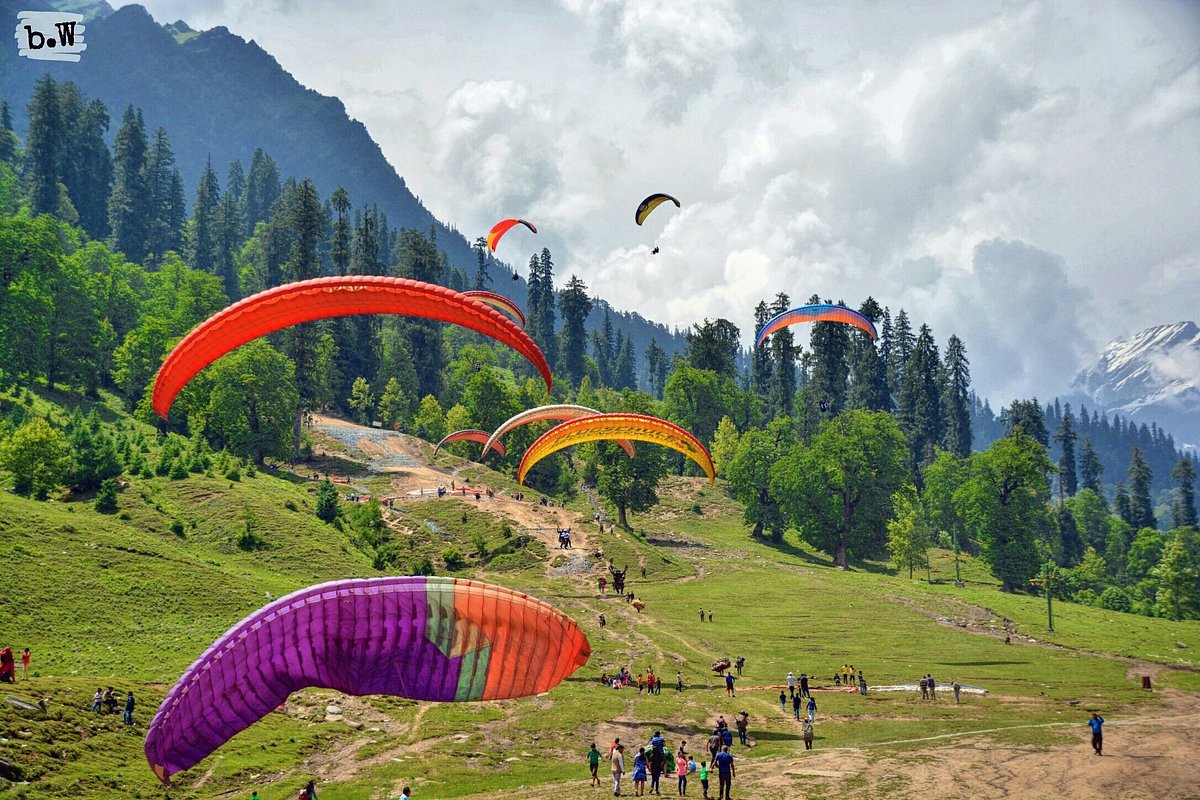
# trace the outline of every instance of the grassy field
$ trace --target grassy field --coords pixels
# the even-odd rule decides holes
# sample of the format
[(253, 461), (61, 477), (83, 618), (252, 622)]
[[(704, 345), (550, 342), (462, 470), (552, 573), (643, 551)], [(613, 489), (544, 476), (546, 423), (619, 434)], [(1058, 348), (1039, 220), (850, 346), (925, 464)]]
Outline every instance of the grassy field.
[[(310, 776), (319, 777), (322, 799), (382, 798), (409, 782), (425, 800), (557, 785), (587, 773), (582, 758), (589, 742), (643, 741), (657, 728), (697, 749), (717, 715), (748, 711), (754, 745), (743, 757), (743, 770), (803, 751), (797, 723), (779, 711), (778, 690), (749, 688), (781, 684), (788, 670), (816, 675), (821, 686), (842, 663), (853, 663), (875, 685), (916, 681), (923, 674), (988, 688), (988, 696), (930, 703), (909, 694), (818, 694), (817, 746), (904, 750), (898, 741), (981, 729), (998, 742), (1041, 748), (1075, 735), (1088, 709), (1100, 709), (1111, 719), (1162, 703), (1162, 695), (1141, 692), (1133, 675), (1150, 668), (1159, 685), (1199, 692), (1200, 624), (1151, 619), (1067, 603), (1055, 604), (1055, 633), (1046, 631), (1044, 599), (1000, 593), (982, 566), (968, 558), (962, 564), (965, 588), (954, 588), (952, 557), (938, 552), (930, 583), (870, 562), (843, 572), (792, 537), (774, 545), (751, 540), (723, 489), (676, 477), (664, 482), (660, 507), (632, 519), (635, 531), (598, 534), (592, 525), (587, 549), (567, 555), (501, 532), (502, 517), (461, 500), (399, 502), (388, 520), (413, 557), (429, 557), (442, 573), (441, 553), (452, 545), (468, 557), (457, 575), (477, 577), (546, 598), (577, 620), (591, 639), (594, 656), (580, 671), (545, 696), (486, 704), (423, 704), (392, 698), (345, 698), (319, 688), (303, 692), (175, 781), (172, 799), (243, 797), (256, 787), (264, 800), (291, 797)], [(216, 636), (269, 599), (322, 580), (377, 575), (369, 550), (313, 515), (315, 483), (261, 472), (237, 481), (216, 477), (134, 479), (121, 493), (118, 515), (98, 515), (88, 502), (35, 502), (0, 493), (0, 562), (5, 565), (0, 603), (0, 640), (33, 650), (33, 679), (5, 689), (23, 698), (49, 698), (49, 713), (26, 713), (0, 702), (0, 757), (24, 768), (27, 782), (6, 788), (20, 798), (139, 798), (164, 796), (141, 755), (145, 726), (167, 689)], [(593, 575), (569, 574), (556, 566), (597, 549), (629, 569), (630, 589), (648, 603), (642, 614), (613, 596), (598, 597), (594, 580), (604, 565), (592, 558)], [(86, 711), (96, 687), (111, 685), (140, 699), (134, 727)], [(638, 673), (651, 666), (665, 678), (662, 695), (605, 689), (595, 678), (622, 665)], [(724, 697), (707, 665), (718, 656), (747, 658), (736, 699)], [(248, 553), (235, 545), (248, 520), (267, 546)], [(505, 487), (505, 479), (474, 466), (459, 475)], [(581, 492), (567, 506), (590, 522), (592, 509)], [(344, 707), (344, 721), (324, 721), (330, 702)], [(674, 692), (675, 670), (683, 671), (688, 690)], [(386, 489), (387, 476), (372, 476), (371, 490)], [(1006, 625), (1016, 632), (1013, 645), (1003, 644)], [(481, 538), (489, 555), (475, 555)]]

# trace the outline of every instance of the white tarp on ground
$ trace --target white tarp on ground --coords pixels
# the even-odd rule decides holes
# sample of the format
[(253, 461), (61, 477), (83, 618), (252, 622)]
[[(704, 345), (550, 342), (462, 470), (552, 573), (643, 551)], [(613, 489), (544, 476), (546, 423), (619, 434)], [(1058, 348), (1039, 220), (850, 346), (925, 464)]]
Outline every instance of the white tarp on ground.
[[(920, 686), (915, 683), (898, 685), (869, 685), (869, 692), (906, 692), (910, 691), (915, 693), (920, 691)], [(981, 695), (986, 695), (989, 691), (981, 687), (964, 684), (960, 684), (961, 693)], [(953, 694), (952, 683), (938, 683), (935, 691)]]

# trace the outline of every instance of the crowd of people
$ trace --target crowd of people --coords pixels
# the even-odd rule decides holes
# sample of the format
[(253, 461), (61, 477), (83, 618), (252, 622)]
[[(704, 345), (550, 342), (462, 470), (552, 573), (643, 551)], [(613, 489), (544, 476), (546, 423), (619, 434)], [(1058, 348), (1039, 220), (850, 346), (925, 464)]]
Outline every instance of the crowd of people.
[(119, 707), (122, 708), (122, 720), (125, 725), (133, 725), (133, 715), (136, 701), (132, 691), (128, 692), (124, 700), (123, 705), (113, 687), (109, 686), (105, 689), (98, 688), (93, 697), (91, 712), (101, 714), (116, 714)]
[[(664, 775), (675, 778), (677, 796), (686, 797), (690, 776), (699, 781), (703, 800), (730, 800), (732, 781), (736, 774), (735, 759), (731, 752), (732, 736), (725, 718), (721, 715), (715, 724), (700, 761), (688, 751), (685, 739), (673, 751), (660, 731), (656, 730), (644, 746), (639, 746), (636, 753), (630, 752), (617, 736), (610, 745), (606, 758), (593, 742), (585, 757), (589, 765), (593, 787), (602, 785), (600, 773), (602, 759), (606, 762), (613, 781), (613, 796), (621, 796), (623, 780), (627, 774), (633, 786), (633, 796), (661, 795), (661, 780)], [(745, 732), (749, 715), (743, 710), (734, 718), (740, 742), (746, 744)], [(709, 796), (710, 776), (713, 771), (717, 772), (718, 790), (716, 799)]]

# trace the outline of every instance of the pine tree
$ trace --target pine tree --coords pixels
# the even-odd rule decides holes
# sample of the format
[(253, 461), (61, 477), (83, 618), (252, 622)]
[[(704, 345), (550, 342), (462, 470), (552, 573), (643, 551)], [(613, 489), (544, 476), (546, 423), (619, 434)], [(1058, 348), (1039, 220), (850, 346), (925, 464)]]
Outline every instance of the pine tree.
[(616, 346), (611, 318), (608, 308), (606, 306), (603, 324), (600, 331), (593, 331), (592, 338), (593, 359), (596, 363), (602, 385), (609, 386), (614, 386), (613, 376), (615, 368)]
[[(291, 213), (291, 223), (295, 239), (286, 269), (287, 277), (293, 281), (309, 280), (321, 274), (318, 251), (324, 232), (322, 206), (314, 182), (306, 178), (298, 185)], [(301, 425), (304, 414), (317, 406), (319, 381), (315, 369), (315, 353), (317, 338), (317, 329), (314, 323), (302, 323), (289, 328), (287, 354), (295, 364), (296, 385), (299, 399), (293, 426), (293, 459), (299, 459), (301, 440)]]
[(14, 165), (16, 164), (19, 147), (19, 141), (13, 129), (11, 110), (7, 101), (0, 101), (0, 163)]
[(210, 157), (201, 176), (194, 201), (190, 235), (190, 266), (195, 269), (215, 274), (218, 261), (219, 215), (220, 190), (217, 175), (213, 169)]
[[(769, 400), (773, 378), (773, 373), (770, 347), (766, 343), (755, 348), (751, 356), (751, 372), (750, 379), (751, 389), (758, 398), (765, 403)], [(772, 316), (769, 308), (765, 301), (760, 301), (755, 308), (755, 329), (756, 333), (762, 329)]]
[(1151, 471), (1144, 459), (1141, 449), (1135, 445), (1132, 451), (1127, 476), (1130, 487), (1130, 509), (1131, 517), (1130, 524), (1136, 530), (1146, 527), (1153, 528), (1158, 527), (1154, 515), (1150, 488), (1152, 477)]
[(1067, 496), (1075, 496), (1077, 489), (1075, 443), (1078, 437), (1074, 429), (1074, 420), (1071, 411), (1069, 402), (1063, 412), (1059, 426), (1054, 436), (1054, 440), (1060, 444), (1061, 454), (1058, 465), (1059, 469), (1059, 483), (1061, 492)]
[(1012, 436), (1019, 429), (1027, 435), (1032, 437), (1044, 447), (1048, 447), (1049, 437), (1045, 424), (1045, 417), (1041, 407), (1036, 398), (1029, 400), (1015, 400), (1001, 415), (1006, 427), (1007, 435)]
[(636, 371), (636, 356), (633, 345), (632, 336), (623, 339), (618, 349), (618, 354), (614, 377), (614, 388), (621, 390), (637, 388)]
[(969, 396), (970, 390), (970, 372), (964, 344), (956, 335), (952, 335), (948, 341), (943, 362), (945, 384), (942, 396), (942, 412), (944, 423), (942, 447), (960, 458), (967, 458), (972, 452), (973, 436), (971, 425)]
[(1172, 514), (1173, 526), (1177, 528), (1186, 526), (1197, 527), (1196, 486), (1197, 473), (1191, 461), (1186, 457), (1181, 457), (1172, 470), (1171, 477), (1176, 483), (1176, 494), (1173, 505)]
[(491, 258), (486, 246), (486, 237), (479, 237), (475, 241), (473, 246), (476, 254), (477, 266), (473, 284), (473, 288), (478, 291), (488, 290), (493, 281), (489, 271)]
[[(584, 375), (586, 366), (585, 361), (587, 340), (584, 325), (593, 305), (588, 293), (586, 284), (576, 275), (572, 275), (563, 290), (559, 295), (558, 302), (563, 321), (560, 337), (558, 371), (565, 375), (577, 385)], [(611, 333), (611, 322), (606, 311), (606, 318)]]
[(147, 251), (160, 259), (167, 251), (177, 251), (181, 249), (183, 227), (186, 216), (186, 208), (176, 204), (177, 199), (174, 195), (174, 178), (177, 173), (174, 155), (165, 128), (159, 127), (153, 132), (145, 166), (145, 183), (148, 191), (147, 204), (150, 216), (147, 221)]
[[(432, 394), (436, 396), (440, 393), (444, 368), (447, 360), (444, 348), (440, 323), (428, 320), (405, 318), (402, 322), (402, 327), (418, 378), (420, 395)], [(399, 256), (396, 269), (402, 277), (435, 283), (443, 267), (442, 257), (433, 242), (416, 230), (406, 229), (401, 234)], [(373, 218), (375, 213), (366, 216)]]
[[(63, 121), (68, 126), (62, 176), (70, 198), (78, 213), (80, 226), (94, 239), (102, 240), (109, 235), (108, 203), (113, 177), (112, 157), (104, 138), (110, 126), (110, 118), (105, 104), (96, 98), (83, 104), (82, 97), (78, 115)], [(63, 84), (77, 92), (73, 84)]]
[(244, 181), (241, 175), (241, 167), (239, 161), (234, 161), (230, 168), (226, 189), (221, 198), (218, 211), (218, 235), (216, 239), (216, 272), (221, 278), (226, 290), (227, 295), (231, 301), (240, 296), (240, 282), (238, 273), (237, 254), (244, 244), (243, 233), (245, 225), (242, 215), (241, 197)]
[(1090, 489), (1103, 499), (1105, 494), (1100, 480), (1104, 470), (1104, 466), (1098, 454), (1092, 445), (1090, 439), (1085, 438), (1083, 444), (1080, 460), (1079, 468), (1081, 488)]
[(915, 346), (915, 342), (908, 316), (905, 310), (901, 309), (895, 319), (895, 323), (889, 338), (890, 344), (887, 354), (888, 382), (890, 391), (899, 404), (900, 389), (908, 362)]
[(246, 186), (243, 198), (244, 202), (243, 215), (246, 225), (246, 236), (252, 235), (256, 223), (268, 220), (275, 202), (281, 196), (280, 175), (277, 165), (272, 158), (260, 148), (254, 151), (246, 181)]
[(658, 345), (656, 339), (652, 338), (645, 352), (645, 356), (647, 367), (647, 377), (651, 392), (655, 397), (661, 399), (666, 382), (667, 366), (667, 359), (665, 351)]
[(132, 106), (128, 106), (124, 114), (122, 125), (116, 136), (113, 159), (114, 171), (113, 190), (109, 198), (108, 211), (113, 248), (124, 253), (128, 259), (137, 263), (144, 262), (147, 251), (149, 210), (148, 199), (149, 195), (145, 173), (147, 142), (144, 124), (140, 110), (135, 113)]
[(340, 186), (331, 197), (331, 204), (336, 216), (333, 226), (330, 243), (330, 259), (337, 275), (348, 275), (351, 255), (351, 229), (349, 219), (350, 200), (347, 191)]
[(1131, 527), (1134, 527), (1135, 516), (1134, 516), (1132, 500), (1124, 482), (1117, 482), (1114, 488), (1114, 510), (1118, 518)]
[(64, 129), (56, 83), (50, 75), (46, 75), (37, 81), (28, 109), (29, 127), (25, 151), (27, 192), (33, 214), (56, 214), (59, 204), (59, 178), (64, 146)]
[[(555, 309), (555, 292), (553, 282), (553, 264), (550, 251), (544, 247), (539, 256), (532, 257), (529, 266), (531, 279), (530, 286), (527, 330), (542, 349), (549, 363), (557, 363), (557, 343), (555, 333), (556, 314)], [(536, 279), (536, 295), (534, 289)]]
[[(772, 381), (770, 385), (769, 406), (774, 416), (790, 416), (793, 412), (794, 400), (796, 392), (796, 361), (801, 349), (795, 344), (794, 334), (790, 328), (785, 328), (771, 335), (770, 345)], [(771, 316), (787, 311), (790, 306), (790, 299), (786, 293), (778, 293), (770, 310)]]
[(915, 474), (933, 462), (936, 447), (941, 441), (941, 394), (939, 381), (940, 361), (931, 330), (928, 326), (923, 324), (910, 355), (906, 363), (898, 397), (898, 414), (900, 425), (906, 436), (910, 453), (910, 465)]

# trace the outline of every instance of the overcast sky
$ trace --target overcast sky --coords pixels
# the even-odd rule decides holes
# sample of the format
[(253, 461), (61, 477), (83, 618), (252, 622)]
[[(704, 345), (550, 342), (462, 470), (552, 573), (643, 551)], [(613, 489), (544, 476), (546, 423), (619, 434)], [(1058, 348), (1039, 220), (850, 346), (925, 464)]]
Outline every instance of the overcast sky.
[[(1200, 317), (1200, 2), (895, 2), (692, 0), (450, 0), (321, 4), (289, 0), (144, 0), (158, 22), (182, 19), (199, 29), (221, 25), (262, 45), (305, 86), (341, 98), (433, 213), (473, 237), (508, 215), (534, 220), (541, 234), (513, 231), (499, 254), (522, 264), (536, 246), (552, 248), (561, 284), (573, 271), (614, 305), (675, 326), (725, 316), (752, 337), (753, 305), (782, 291), (798, 302), (815, 294), (856, 305), (868, 295), (931, 326), (941, 346), (952, 332), (966, 340), (977, 390), (996, 401), (1061, 392), (1078, 366), (1107, 340), (1156, 324)], [(673, 193), (684, 207), (661, 206), (643, 229), (631, 220), (638, 201), (653, 190)]]

